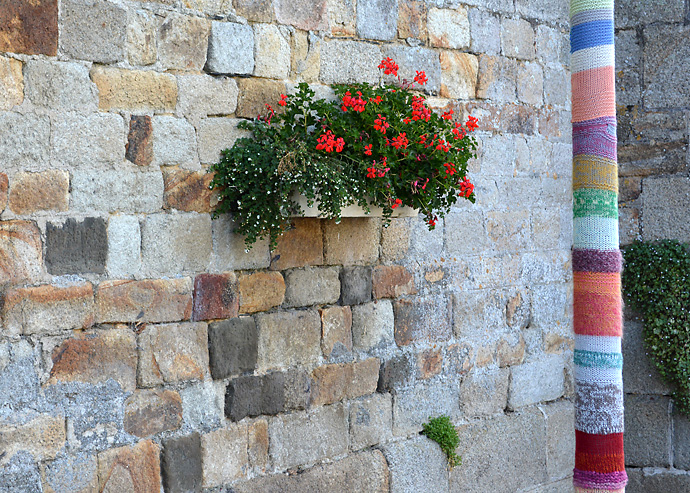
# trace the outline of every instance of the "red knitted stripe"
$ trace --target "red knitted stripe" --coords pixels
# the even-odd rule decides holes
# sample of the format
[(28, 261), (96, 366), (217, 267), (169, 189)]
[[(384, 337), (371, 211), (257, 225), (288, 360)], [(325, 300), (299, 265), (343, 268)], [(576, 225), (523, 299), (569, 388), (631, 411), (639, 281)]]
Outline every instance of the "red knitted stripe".
[(597, 434), (589, 434), (576, 430), (576, 469), (601, 473), (610, 473), (625, 470), (624, 449), (623, 433), (618, 433), (605, 435)]
[(623, 433), (602, 434), (594, 434), (586, 433), (575, 429), (576, 440), (576, 444), (579, 448), (581, 446), (590, 452), (594, 450), (604, 453), (614, 453), (623, 450), (624, 444), (624, 437)]
[(575, 466), (577, 469), (591, 471), (601, 473), (610, 473), (625, 470), (625, 461), (623, 451), (617, 454), (594, 454), (581, 452), (577, 449)]
[(586, 332), (579, 332), (578, 329), (587, 331), (594, 325), (601, 326), (601, 322), (606, 321), (606, 325), (615, 328), (617, 320), (622, 320), (622, 305), (620, 295), (605, 294), (601, 294), (589, 292), (582, 292), (576, 289), (574, 291), (574, 317), (577, 324), (575, 329), (575, 333), (582, 334)]

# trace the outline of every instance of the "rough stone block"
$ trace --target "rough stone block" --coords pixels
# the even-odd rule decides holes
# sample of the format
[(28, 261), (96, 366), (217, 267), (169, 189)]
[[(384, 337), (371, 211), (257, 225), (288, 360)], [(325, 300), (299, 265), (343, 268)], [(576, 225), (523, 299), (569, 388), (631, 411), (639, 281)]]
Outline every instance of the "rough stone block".
[(316, 363), (320, 357), (321, 324), (318, 312), (311, 310), (304, 311), (290, 311), (265, 314), (259, 314), (255, 318), (259, 332), (258, 361), (259, 371), (263, 372), (270, 369), (302, 365), (307, 366)]
[(312, 376), (314, 383), (312, 397), (312, 404), (317, 406), (335, 403), (343, 399), (350, 399), (370, 394), (376, 391), (379, 373), (380, 361), (376, 358), (371, 358), (360, 362), (326, 365), (317, 368), (313, 371)]
[[(535, 64), (531, 63), (529, 65), (535, 73), (534, 79), (537, 87), (541, 86), (539, 78), (543, 79), (544, 103), (548, 105), (562, 106), (566, 106), (570, 104), (571, 89), (569, 71), (558, 64), (548, 65), (544, 68), (544, 73), (542, 78), (538, 68), (534, 68)], [(530, 97), (529, 99), (521, 98), (525, 102), (538, 105), (541, 101), (541, 95), (535, 92), (534, 97)], [(520, 90), (520, 75), (519, 73), (518, 86), (518, 93)], [(527, 82), (531, 81), (528, 77)]]
[(254, 48), (254, 53), (255, 61), (253, 74), (256, 76), (277, 79), (287, 79), (291, 68), (291, 57), (289, 37), (290, 34), (286, 28), (271, 24), (256, 24), (253, 26), (255, 43)]
[(208, 42), (208, 55), (206, 69), (212, 73), (224, 74), (251, 75), (254, 69), (254, 32), (251, 26), (228, 22), (213, 21)]
[(248, 416), (275, 415), (284, 411), (286, 407), (286, 382), (284, 373), (276, 372), (260, 376), (251, 375), (241, 376), (230, 381), (226, 390), (225, 401), (225, 416), (234, 421), (239, 421)]
[(184, 170), (167, 168), (163, 170), (164, 190), (164, 209), (175, 209), (181, 211), (207, 213), (213, 210), (217, 201), (214, 193), (210, 188), (210, 183), (213, 178), (213, 174), (202, 171), (195, 172)]
[(547, 0), (530, 1), (528, 0), (516, 0), (516, 7), (517, 13), (524, 17), (528, 18), (537, 19), (541, 21), (552, 22), (563, 24), (567, 24), (569, 17), (568, 5), (562, 4), (555, 5)]
[(373, 290), (374, 298), (378, 299), (383, 298), (395, 298), (416, 293), (413, 275), (403, 266), (391, 265), (389, 266), (378, 266), (373, 269)]
[(160, 470), (159, 446), (149, 440), (144, 440), (132, 446), (109, 449), (98, 454), (98, 463), (99, 491), (129, 491), (133, 493), (140, 493), (159, 492), (161, 483)]
[(161, 466), (165, 491), (172, 493), (183, 493), (201, 490), (202, 480), (201, 439), (197, 432), (177, 438), (171, 438), (164, 441), (161, 457)]
[(434, 94), (438, 93), (441, 87), (441, 66), (438, 53), (434, 50), (422, 47), (411, 47), (400, 45), (389, 45), (383, 52), (383, 57), (390, 57), (398, 63), (400, 68), (398, 74), (402, 79), (413, 80), (417, 71), (424, 71), (428, 79), (427, 83), (424, 87), (424, 91)]
[(109, 218), (107, 230), (108, 240), (108, 250), (106, 260), (106, 270), (109, 276), (115, 278), (129, 277), (139, 272), (141, 265), (141, 256), (140, 252), (141, 238), (139, 219), (135, 216), (114, 215)]
[(685, 12), (684, 3), (682, 0), (673, 0), (653, 2), (646, 2), (642, 4), (629, 0), (623, 0), (615, 4), (615, 28), (622, 28), (630, 27), (634, 28), (638, 26), (657, 22), (670, 23), (678, 23), (683, 21)]
[(137, 10), (129, 13), (129, 19), (127, 29), (126, 52), (129, 63), (133, 66), (144, 66), (153, 64), (157, 61), (156, 32), (157, 23), (154, 13), (143, 10)]
[(166, 116), (153, 116), (153, 146), (154, 160), (157, 164), (166, 165), (187, 165), (196, 163), (198, 161), (195, 129), (190, 123), (183, 119)]
[(382, 1), (370, 0), (360, 0), (357, 4), (357, 33), (360, 38), (388, 41), (392, 40), (397, 36), (398, 14), (398, 0), (386, 0)]
[(282, 275), (278, 272), (259, 272), (252, 274), (243, 274), (239, 276), (239, 288), (240, 304), (239, 309), (240, 313), (251, 313), (265, 311), (282, 304), (285, 297), (286, 285)]
[(157, 47), (158, 51), (158, 60), (164, 69), (199, 71), (203, 69), (207, 58), (209, 36), (211, 28), (211, 22), (204, 18), (187, 16), (174, 13), (170, 13), (163, 22), (158, 29)]
[(62, 170), (48, 170), (43, 172), (33, 173), (19, 173), (14, 176), (9, 195), (9, 209), (18, 214), (29, 214), (40, 211), (67, 211), (69, 203), (69, 172)]
[(327, 4), (327, 0), (275, 0), (274, 6), (276, 17), (280, 24), (288, 24), (305, 31), (316, 31), (328, 29)]
[[(515, 409), (544, 401), (549, 401), (557, 399), (563, 395), (564, 389), (564, 364), (562, 355), (544, 355), (541, 359), (529, 361), (521, 365), (512, 367), (511, 372), (511, 382), (508, 401), (508, 405), (511, 409)], [(534, 382), (540, 382), (537, 387)]]
[(299, 409), (301, 410), (309, 408), (311, 402), (312, 380), (309, 372), (305, 370), (297, 370), (293, 369), (283, 373), (285, 378), (285, 408), (292, 410)]
[(61, 3), (59, 44), (61, 52), (72, 58), (86, 60), (101, 63), (112, 63), (124, 60), (125, 50), (127, 15), (126, 10), (120, 6), (106, 1), (98, 0), (67, 0)]
[(60, 457), (53, 461), (45, 463), (40, 466), (43, 483), (43, 491), (50, 492), (60, 492), (69, 493), (87, 491), (98, 491), (98, 472), (96, 456), (80, 453), (75, 455), (69, 455)]
[(557, 479), (565, 477), (572, 473), (575, 463), (575, 431), (573, 426), (575, 409), (572, 403), (567, 401), (561, 401), (548, 405), (540, 406), (546, 417), (547, 459), (547, 476), (551, 479)]
[(13, 284), (28, 281), (33, 281), (37, 280), (42, 270), (42, 245), (40, 232), (34, 223), (25, 221), (1, 221), (0, 226), (0, 266), (0, 285), (11, 283)]
[(140, 166), (147, 166), (151, 164), (153, 160), (153, 130), (151, 117), (147, 115), (143, 116), (132, 115), (130, 120), (129, 131), (125, 148), (125, 158), (129, 161)]
[(675, 412), (672, 417), (673, 421), (673, 467), (684, 470), (690, 469), (690, 422), (687, 416)]
[(4, 211), (7, 205), (8, 199), (9, 179), (5, 173), (0, 173), (0, 214)]
[[(310, 33), (302, 31), (296, 31), (291, 33), (290, 42), (291, 68), (290, 79), (300, 82), (317, 82), (319, 78), (320, 65), (321, 45), (324, 40), (315, 33)], [(354, 18), (348, 18), (349, 25), (353, 26)], [(338, 8), (331, 2), (329, 2), (329, 7)], [(332, 31), (342, 26), (332, 26)]]
[[(499, 367), (503, 368), (522, 364), (524, 359), (526, 345), (522, 334), (512, 334), (512, 336), (501, 338), (497, 345), (496, 354), (496, 361)], [(566, 344), (570, 343), (567, 340), (563, 341), (552, 341), (551, 345)], [(526, 328), (529, 319), (525, 318), (525, 324), (520, 328)], [(519, 302), (520, 294), (518, 293), (514, 299)], [(507, 307), (510, 307), (510, 301)]]
[(236, 0), (233, 4), (236, 12), (243, 17), (252, 22), (271, 22), (275, 20), (275, 16), (272, 2), (269, 0)]
[(247, 425), (243, 423), (223, 428), (201, 436), (202, 466), (202, 484), (204, 488), (220, 486), (238, 479), (244, 475), (243, 469), (246, 465), (248, 460), (247, 445)]
[(21, 61), (6, 57), (0, 56), (0, 110), (8, 110), (16, 105), (20, 105), (24, 99), (24, 86), (22, 70), (23, 66)]
[(104, 274), (107, 251), (107, 237), (105, 221), (101, 218), (88, 217), (81, 222), (69, 217), (63, 225), (56, 225), (48, 222), (46, 229), (46, 256), (45, 261), (48, 272), (54, 275), (89, 273)]
[(500, 51), (500, 22), (498, 17), (487, 11), (480, 9), (469, 9), (469, 21), (471, 33), (471, 51), (475, 53), (483, 53), (487, 55), (497, 55)]
[(381, 364), (377, 389), (380, 393), (400, 391), (414, 383), (416, 372), (416, 365), (414, 360), (410, 355), (402, 353), (397, 355)]
[(502, 54), (508, 57), (520, 59), (534, 59), (535, 55), (535, 35), (530, 23), (522, 19), (517, 19), (503, 18), (501, 28), (501, 40)]
[(454, 492), (487, 490), (492, 491), (518, 491), (543, 482), (546, 475), (546, 426), (544, 417), (539, 409), (531, 408), (529, 410), (462, 425), (457, 428), (461, 440), (456, 452), (463, 458), (463, 464), (453, 469), (450, 475), (450, 491)]
[(353, 401), (349, 404), (350, 449), (354, 451), (363, 449), (380, 443), (384, 443), (392, 438), (392, 398), (390, 394), (376, 394), (371, 396)]
[(504, 318), (504, 306), (503, 301), (499, 293), (493, 290), (479, 290), (477, 291), (468, 291), (454, 294), (453, 301), (453, 306), (454, 314), (453, 318), (455, 334), (460, 337), (467, 337), (484, 330), (488, 327), (492, 327), (501, 326)]
[(280, 99), (280, 95), (286, 92), (286, 88), (285, 83), (267, 79), (251, 78), (243, 78), (238, 81), (239, 93), (238, 103), (235, 116), (243, 118), (255, 118), (259, 115), (265, 115), (267, 110), (265, 106), (267, 103), (275, 105)]
[[(389, 465), (392, 491), (408, 493), (427, 491), (432, 491), (442, 493), (448, 492), (447, 458), (437, 443), (425, 437), (417, 437), (384, 446), (383, 451)], [(425, 467), (418, 467), (422, 462)]]
[[(378, 66), (382, 58), (381, 50), (379, 46), (357, 41), (341, 40), (324, 41), (321, 47), (320, 68), (320, 80), (326, 84), (341, 83), (369, 82), (373, 84), (378, 82), (379, 76)], [(340, 61), (346, 59), (352, 62), (344, 65)]]
[(321, 348), (325, 358), (335, 358), (346, 355), (353, 349), (352, 332), (352, 313), (350, 307), (336, 307), (323, 308), (319, 310), (321, 317), (322, 332), (321, 337)]
[(86, 328), (90, 327), (94, 321), (94, 312), (93, 289), (90, 283), (65, 287), (59, 287), (48, 285), (7, 290), (3, 296), (2, 317), (5, 328), (14, 334), (38, 334), (42, 335), (58, 333), (64, 330)]
[(166, 431), (175, 430), (180, 427), (182, 419), (182, 401), (178, 393), (170, 390), (136, 390), (125, 402), (124, 418), (123, 425), (126, 432), (139, 437), (145, 437)]
[(198, 129), (197, 136), (199, 147), (199, 158), (202, 164), (216, 164), (220, 159), (221, 151), (232, 147), (238, 138), (249, 136), (249, 132), (238, 128), (238, 123), (243, 120), (232, 118), (210, 118), (201, 120)]
[(352, 305), (364, 303), (371, 300), (372, 290), (372, 271), (371, 267), (345, 267), (340, 271), (341, 292), (340, 303), (344, 305)]
[(340, 286), (339, 273), (337, 268), (306, 267), (302, 269), (294, 269), (286, 272), (285, 279), (286, 288), (284, 305), (287, 307), (292, 307), (309, 306), (319, 304), (332, 304), (337, 302), (340, 297)]
[(105, 382), (110, 379), (114, 379), (125, 392), (132, 392), (136, 386), (136, 370), (137, 366), (136, 341), (134, 333), (128, 329), (114, 329), (110, 330), (83, 333), (67, 340), (53, 350), (52, 357), (52, 367), (48, 384), (54, 384), (73, 381), (93, 384)]
[(65, 443), (66, 438), (65, 419), (61, 416), (54, 417), (45, 415), (40, 415), (34, 419), (18, 426), (0, 425), (0, 438), (2, 438), (2, 447), (3, 459), (9, 460), (19, 452), (24, 451), (30, 453), (35, 461), (40, 461), (54, 459)]
[(242, 270), (267, 268), (270, 264), (269, 243), (266, 239), (257, 241), (250, 248), (246, 245), (244, 236), (233, 233), (234, 224), (229, 214), (224, 214), (212, 221), (213, 243), (213, 252), (212, 271), (217, 272), (223, 272), (233, 270)]
[(671, 428), (671, 420), (669, 398), (665, 396), (651, 395), (641, 395), (627, 394), (624, 401), (625, 411), (625, 443), (626, 465), (640, 467), (669, 467), (669, 448)]
[(440, 96), (453, 99), (474, 99), (476, 93), (478, 74), (478, 58), (474, 55), (449, 51), (442, 51), (440, 55), (441, 73), (441, 79)]
[(26, 115), (10, 112), (0, 113), (0, 132), (3, 136), (0, 146), (0, 157), (8, 168), (16, 167), (20, 168), (32, 166), (37, 162), (49, 162), (50, 128), (50, 119), (46, 116)]
[(156, 275), (178, 275), (183, 272), (195, 272), (207, 270), (210, 262), (211, 250), (211, 220), (209, 215), (192, 213), (181, 213), (179, 214), (155, 214), (147, 216), (142, 229), (142, 250), (143, 266), (147, 271)]
[(637, 469), (630, 467), (625, 469), (628, 474), (629, 481), (626, 487), (626, 492), (633, 493), (643, 493), (675, 491), (681, 492), (690, 488), (690, 476), (683, 472), (681, 473), (674, 471), (666, 471), (658, 472), (653, 470), (647, 473), (644, 469)]
[(406, 218), (401, 218), (397, 219), (392, 219), (390, 225), (382, 227), (381, 242), (381, 259), (386, 262), (393, 261), (397, 261), (403, 259), (406, 255), (410, 245), (410, 221)]
[(177, 77), (179, 92), (177, 111), (194, 123), (207, 116), (226, 115), (234, 113), (237, 107), (238, 87), (234, 78), (204, 75), (181, 75)]
[(422, 424), (428, 422), (429, 418), (441, 415), (448, 415), (452, 420), (460, 415), (459, 400), (459, 385), (453, 380), (441, 381), (430, 380), (416, 385), (412, 388), (395, 392), (393, 399), (393, 431), (395, 436), (407, 436), (422, 431)]
[(76, 111), (91, 111), (96, 109), (96, 92), (90, 79), (88, 69), (83, 65), (77, 63), (40, 60), (29, 60), (26, 65), (24, 74), (25, 80), (25, 95), (35, 105), (46, 108)]
[(277, 246), (272, 252), (271, 269), (276, 270), (283, 270), (296, 267), (304, 267), (312, 265), (319, 265), (323, 263), (323, 236), (321, 228), (321, 221), (309, 218), (295, 218), (292, 223), (293, 227), (281, 235), (278, 239)]
[(99, 102), (99, 109), (104, 110), (147, 111), (173, 111), (177, 103), (178, 93), (176, 80), (173, 75), (149, 71), (130, 70), (111, 67), (103, 67), (97, 66), (91, 69), (91, 78), (98, 88)]
[(258, 339), (258, 334), (255, 322), (252, 317), (242, 317), (211, 323), (208, 329), (210, 366), (211, 374), (214, 379), (222, 379), (234, 375), (246, 372), (251, 372), (255, 369), (257, 361)]
[(227, 319), (237, 317), (239, 306), (239, 289), (236, 275), (233, 273), (225, 273), (223, 274), (200, 274), (195, 278), (194, 287), (194, 302), (192, 318), (195, 320)]
[(451, 312), (450, 301), (441, 296), (435, 296), (426, 299), (406, 300), (397, 300), (393, 305), (395, 320), (395, 339), (397, 346), (404, 346), (419, 342), (440, 342), (448, 340), (451, 336)]
[[(330, 406), (320, 407), (312, 411), (280, 415), (270, 420), (269, 424), (270, 448), (270, 455), (275, 468), (279, 471), (305, 464), (309, 464), (327, 458), (331, 458), (347, 453), (348, 447), (348, 428), (346, 411), (343, 404), (337, 404)], [(314, 441), (313, 437), (320, 437)]]
[(346, 265), (374, 263), (378, 257), (378, 251), (380, 227), (380, 223), (377, 219), (363, 218), (343, 218), (339, 225), (332, 221), (323, 222), (324, 234), (324, 259), (326, 264), (333, 265), (341, 264)]
[(353, 345), (355, 349), (362, 350), (368, 350), (381, 345), (387, 345), (392, 343), (394, 339), (394, 313), (393, 306), (390, 301), (385, 300), (362, 304), (352, 307), (352, 327)]
[(432, 46), (443, 48), (458, 49), (464, 49), (469, 47), (470, 43), (470, 25), (467, 10), (461, 6), (454, 9), (445, 9), (433, 8), (429, 9), (427, 19), (427, 25), (430, 42)]
[(71, 114), (59, 115), (54, 122), (53, 131), (54, 136), (52, 150), (56, 160), (68, 166), (80, 166), (85, 173), (93, 173), (94, 164), (121, 164), (125, 156), (124, 139), (125, 126), (121, 115), (96, 113), (86, 116)]
[[(546, 94), (548, 98), (546, 102), (550, 104), (564, 105), (565, 101), (563, 96), (568, 88), (565, 76), (566, 71), (561, 69), (561, 78), (554, 73), (549, 73), (546, 78), (541, 67), (538, 63), (527, 62), (518, 65), (517, 84), (518, 101), (531, 105), (540, 106), (544, 99), (545, 88), (544, 87), (545, 83), (549, 84), (549, 90)], [(560, 95), (553, 92), (554, 86), (561, 88)]]
[(486, 228), (488, 237), (494, 248), (502, 252), (525, 250), (530, 249), (530, 212), (526, 209), (519, 209), (504, 212), (500, 211), (488, 211), (486, 217)]
[(672, 389), (661, 377), (658, 370), (647, 354), (644, 343), (643, 330), (643, 323), (638, 320), (625, 319), (624, 328), (625, 337), (622, 341), (623, 361), (623, 373), (624, 389), (626, 393), (645, 394), (654, 394), (671, 395)]
[(476, 94), (478, 98), (507, 102), (514, 101), (516, 97), (517, 71), (517, 63), (513, 60), (503, 57), (484, 55), (480, 55), (479, 58), (477, 87)]
[(645, 82), (643, 93), (643, 98), (645, 106), (656, 108), (676, 108), (686, 106), (690, 101), (690, 79), (684, 70), (675, 70), (676, 67), (685, 65), (690, 58), (690, 50), (685, 42), (690, 32), (687, 26), (679, 26), (659, 25), (644, 28), (644, 69), (643, 78)]
[(194, 430), (207, 432), (220, 426), (221, 421), (223, 418), (223, 396), (225, 389), (224, 383), (219, 384), (210, 379), (200, 382), (194, 383), (180, 390), (180, 394), (183, 404), (183, 422)]
[(330, 29), (330, 33), (334, 36), (341, 36), (356, 37), (356, 3), (352, 0), (332, 0), (327, 2), (328, 16), (328, 21)]
[(17, 2), (13, 0), (3, 0), (0, 4), (0, 26), (4, 26), (0, 32), (0, 52), (6, 52), (30, 54), (41, 54), (52, 56), (57, 55), (58, 41), (58, 0), (39, 0), (32, 2)]
[(674, 239), (684, 242), (690, 242), (690, 225), (684, 216), (683, 212), (686, 208), (688, 194), (690, 194), (690, 178), (678, 176), (674, 177), (647, 178), (643, 180), (643, 193), (642, 197), (644, 206), (643, 211), (644, 222), (643, 227), (643, 236), (646, 241), (657, 239)]
[(248, 454), (249, 464), (254, 470), (264, 472), (268, 464), (268, 450), (269, 446), (268, 425), (268, 421), (264, 419), (259, 419), (248, 424)]
[(460, 388), (460, 404), (464, 414), (467, 416), (476, 416), (498, 414), (503, 412), (506, 407), (508, 392), (510, 373), (508, 369), (492, 369), (494, 370), (477, 371), (471, 372), (465, 379)]
[(190, 278), (172, 279), (129, 281), (118, 280), (101, 282), (96, 293), (96, 303), (98, 312), (97, 321), (106, 323), (139, 321), (143, 323), (170, 322), (189, 319), (192, 313), (192, 284)]

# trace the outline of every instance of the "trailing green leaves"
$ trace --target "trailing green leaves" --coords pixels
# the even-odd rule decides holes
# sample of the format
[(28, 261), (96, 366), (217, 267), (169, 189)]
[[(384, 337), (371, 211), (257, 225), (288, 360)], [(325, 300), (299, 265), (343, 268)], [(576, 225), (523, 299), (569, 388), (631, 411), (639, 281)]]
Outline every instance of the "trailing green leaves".
[(435, 418), (430, 418), (429, 422), (422, 425), (423, 429), (422, 434), (426, 435), (429, 439), (436, 441), (447, 456), (449, 467), (452, 468), (462, 463), (461, 458), (455, 451), (459, 443), (459, 437), (455, 428), (451, 422), (449, 416), (442, 415)]

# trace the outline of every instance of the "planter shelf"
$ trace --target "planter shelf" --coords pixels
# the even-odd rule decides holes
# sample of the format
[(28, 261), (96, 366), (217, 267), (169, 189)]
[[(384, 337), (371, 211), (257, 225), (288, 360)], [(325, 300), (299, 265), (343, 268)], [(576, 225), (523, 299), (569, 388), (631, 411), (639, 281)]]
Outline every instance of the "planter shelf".
[[(383, 209), (377, 206), (370, 206), (370, 213), (366, 213), (363, 208), (355, 204), (341, 208), (341, 217), (383, 217)], [(297, 214), (293, 214), (293, 217), (320, 217), (321, 212), (318, 207), (318, 200), (315, 201), (313, 206), (309, 207), (305, 196), (296, 193), (292, 198), (298, 203), (304, 212), (304, 216)], [(403, 217), (417, 217), (418, 211), (409, 207), (398, 207), (393, 212), (392, 217), (396, 218)]]

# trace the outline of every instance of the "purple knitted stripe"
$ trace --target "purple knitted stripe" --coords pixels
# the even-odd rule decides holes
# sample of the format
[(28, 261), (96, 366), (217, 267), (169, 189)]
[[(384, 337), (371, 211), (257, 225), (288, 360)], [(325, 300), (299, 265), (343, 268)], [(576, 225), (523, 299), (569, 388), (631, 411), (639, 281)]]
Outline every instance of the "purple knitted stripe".
[(572, 269), (576, 272), (622, 272), (623, 260), (620, 250), (615, 250), (609, 251), (589, 249), (572, 249)]
[(605, 127), (599, 126), (600, 127), (582, 129), (577, 131), (573, 130), (573, 154), (578, 155), (587, 154), (600, 156), (616, 161), (617, 145), (616, 137), (610, 135)]
[(618, 471), (610, 473), (600, 473), (588, 471), (582, 471), (574, 468), (573, 484), (576, 486), (584, 488), (594, 488), (610, 490), (616, 490), (625, 487), (628, 479), (626, 471)]
[(607, 126), (611, 125), (615, 128), (617, 124), (616, 117), (605, 116), (581, 122), (572, 122), (573, 130), (576, 130), (587, 127), (603, 126)]

